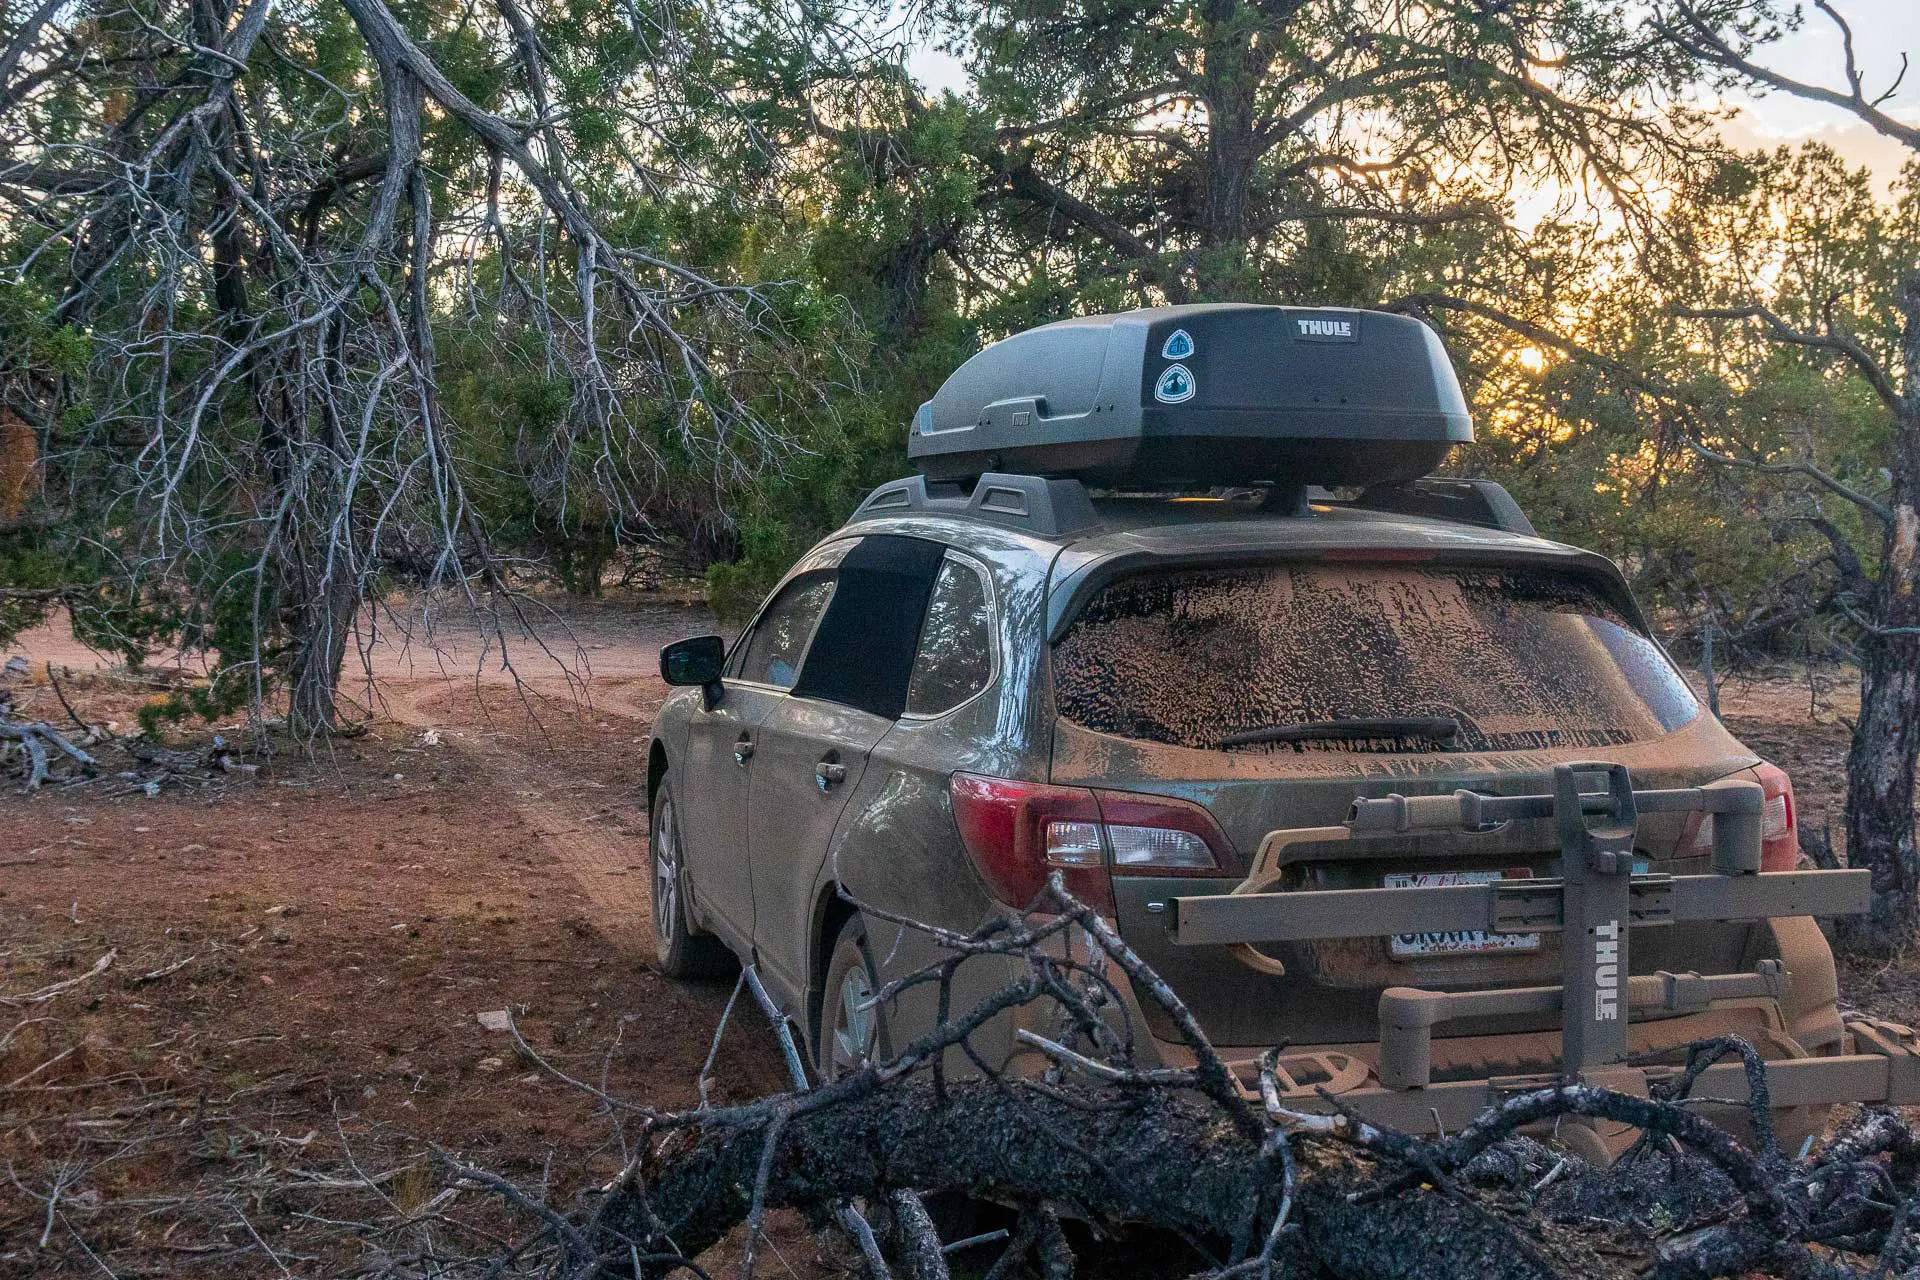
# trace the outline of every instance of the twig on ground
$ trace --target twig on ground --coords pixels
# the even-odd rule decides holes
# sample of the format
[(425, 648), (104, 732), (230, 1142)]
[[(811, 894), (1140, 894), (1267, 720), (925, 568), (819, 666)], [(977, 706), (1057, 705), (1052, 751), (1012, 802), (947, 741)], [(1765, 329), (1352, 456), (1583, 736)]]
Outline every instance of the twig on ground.
[(89, 970), (73, 978), (59, 982), (32, 992), (11, 996), (0, 996), (0, 1005), (17, 1008), (44, 1003), (81, 984), (107, 971), (118, 955), (117, 949), (110, 949), (99, 958)]

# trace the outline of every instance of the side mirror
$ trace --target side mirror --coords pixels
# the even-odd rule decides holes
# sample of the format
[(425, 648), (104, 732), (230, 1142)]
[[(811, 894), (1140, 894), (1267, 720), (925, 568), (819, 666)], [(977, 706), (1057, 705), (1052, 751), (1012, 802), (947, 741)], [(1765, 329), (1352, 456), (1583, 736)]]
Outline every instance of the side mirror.
[(721, 680), (725, 657), (725, 643), (719, 635), (706, 635), (680, 640), (666, 645), (660, 651), (660, 674), (664, 682), (672, 686), (717, 686)]

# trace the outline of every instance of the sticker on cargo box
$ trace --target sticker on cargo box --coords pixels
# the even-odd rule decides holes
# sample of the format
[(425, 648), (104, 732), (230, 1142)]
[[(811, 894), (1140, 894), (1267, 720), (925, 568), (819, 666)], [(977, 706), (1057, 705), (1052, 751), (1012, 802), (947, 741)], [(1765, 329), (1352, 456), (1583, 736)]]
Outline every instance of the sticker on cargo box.
[[(1491, 934), (1479, 929), (1394, 935), (1389, 940), (1390, 954), (1397, 959), (1452, 955), (1534, 951), (1540, 947), (1540, 934)], [(1383, 876), (1383, 886), (1389, 888), (1426, 888), (1488, 883), (1504, 878), (1499, 871), (1455, 871), (1418, 873), (1390, 873)]]
[(1176, 363), (1168, 367), (1161, 375), (1155, 387), (1155, 398), (1163, 403), (1177, 404), (1192, 398), (1196, 390), (1192, 374), (1184, 365)]

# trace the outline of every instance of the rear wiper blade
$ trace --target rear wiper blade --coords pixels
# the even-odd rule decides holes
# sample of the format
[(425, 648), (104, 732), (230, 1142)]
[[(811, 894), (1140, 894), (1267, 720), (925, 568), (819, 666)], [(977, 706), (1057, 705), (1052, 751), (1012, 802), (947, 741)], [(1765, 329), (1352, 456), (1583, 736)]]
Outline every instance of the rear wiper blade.
[(1461, 732), (1458, 722), (1448, 717), (1363, 717), (1357, 718), (1270, 725), (1229, 735), (1217, 741), (1214, 748), (1221, 749), (1260, 744), (1381, 739), (1422, 739), (1448, 744)]

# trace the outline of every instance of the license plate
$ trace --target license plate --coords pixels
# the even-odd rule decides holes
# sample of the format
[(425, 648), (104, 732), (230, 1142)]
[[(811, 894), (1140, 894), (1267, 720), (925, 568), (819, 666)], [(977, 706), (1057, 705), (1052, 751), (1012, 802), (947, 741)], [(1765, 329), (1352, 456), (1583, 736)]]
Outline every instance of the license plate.
[[(1420, 958), (1449, 955), (1534, 951), (1540, 947), (1540, 934), (1493, 934), (1479, 930), (1394, 935), (1389, 939), (1390, 953), (1394, 958)], [(1451, 872), (1390, 873), (1383, 876), (1383, 886), (1389, 888), (1425, 888), (1490, 883), (1504, 878), (1499, 871), (1455, 871)]]

